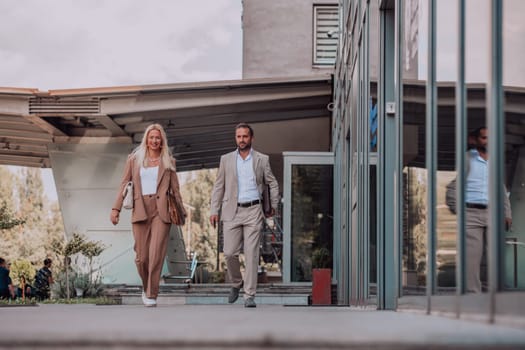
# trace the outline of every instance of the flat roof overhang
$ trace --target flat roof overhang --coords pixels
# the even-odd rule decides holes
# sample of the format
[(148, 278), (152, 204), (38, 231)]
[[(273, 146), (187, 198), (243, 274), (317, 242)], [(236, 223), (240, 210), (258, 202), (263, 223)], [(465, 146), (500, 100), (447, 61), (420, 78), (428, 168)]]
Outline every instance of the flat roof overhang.
[[(299, 141), (305, 145), (292, 150), (329, 150), (330, 124), (331, 113), (327, 108), (332, 98), (332, 79), (330, 75), (323, 76), (276, 79), (254, 79), (208, 82), (117, 87), (40, 91), (36, 89), (0, 88), (0, 164), (50, 168), (48, 149), (50, 144), (71, 143), (116, 143), (139, 144), (146, 126), (155, 122), (165, 126), (169, 144), (177, 160), (178, 171), (217, 167), (221, 155), (235, 148), (233, 129), (238, 122), (251, 123), (256, 131), (256, 148), (266, 152), (276, 154), (289, 149), (287, 143)], [(313, 140), (311, 134), (324, 133), (323, 140)], [(321, 125), (325, 130), (314, 130)], [(291, 134), (289, 140), (284, 136)]]

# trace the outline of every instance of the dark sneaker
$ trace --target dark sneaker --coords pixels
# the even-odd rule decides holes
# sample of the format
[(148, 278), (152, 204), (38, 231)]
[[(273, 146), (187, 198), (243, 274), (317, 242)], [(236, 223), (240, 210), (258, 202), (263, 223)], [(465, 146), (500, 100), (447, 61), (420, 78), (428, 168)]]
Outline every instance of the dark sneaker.
[(249, 298), (245, 299), (245, 305), (243, 305), (247, 308), (255, 308), (256, 306), (256, 302), (255, 304), (254, 298)]
[(232, 304), (233, 303), (238, 300), (240, 288), (238, 288), (232, 287), (229, 294), (228, 299), (228, 303)]

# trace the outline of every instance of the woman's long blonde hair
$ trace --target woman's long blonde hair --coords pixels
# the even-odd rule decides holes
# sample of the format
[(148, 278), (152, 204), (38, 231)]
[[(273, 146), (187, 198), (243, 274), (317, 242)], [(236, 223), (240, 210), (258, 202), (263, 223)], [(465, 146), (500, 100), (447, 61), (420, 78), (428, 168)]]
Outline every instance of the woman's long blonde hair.
[(132, 152), (132, 154), (137, 162), (145, 167), (147, 166), (146, 162), (147, 148), (147, 140), (149, 132), (153, 130), (157, 130), (160, 132), (162, 141), (161, 148), (161, 152), (160, 156), (163, 166), (167, 169), (175, 170), (171, 161), (172, 157), (171, 152), (168, 146), (167, 137), (163, 127), (160, 124), (156, 123), (148, 126), (145, 131), (140, 145)]

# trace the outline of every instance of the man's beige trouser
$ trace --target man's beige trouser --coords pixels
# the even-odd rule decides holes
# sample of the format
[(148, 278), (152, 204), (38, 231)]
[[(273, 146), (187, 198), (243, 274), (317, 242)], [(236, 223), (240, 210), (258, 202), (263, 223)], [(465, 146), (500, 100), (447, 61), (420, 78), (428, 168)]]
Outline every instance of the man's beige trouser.
[(244, 292), (244, 298), (253, 298), (256, 293), (258, 272), (260, 239), (263, 217), (260, 203), (247, 208), (238, 207), (237, 212), (232, 221), (223, 221), (224, 239), (224, 254), (226, 261), (229, 277), (234, 287), (240, 288), (243, 283), (243, 279), (240, 268), (239, 255), (243, 247), (245, 261)]
[(481, 293), (480, 267), (483, 254), (484, 244), (484, 236), (486, 233), (488, 225), (488, 209), (466, 208), (466, 273), (466, 291), (473, 293)]

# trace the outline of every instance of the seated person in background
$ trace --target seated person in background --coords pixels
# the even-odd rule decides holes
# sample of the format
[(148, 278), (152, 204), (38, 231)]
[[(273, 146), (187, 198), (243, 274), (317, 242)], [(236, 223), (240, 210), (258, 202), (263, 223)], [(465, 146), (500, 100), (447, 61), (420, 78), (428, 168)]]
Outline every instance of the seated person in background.
[[(10, 295), (12, 299), (16, 299), (16, 290), (14, 284), (13, 285), (12, 280), (10, 276), (9, 278), (9, 289)], [(11, 267), (11, 262), (7, 263), (7, 268), (10, 272)]]
[(0, 257), (0, 299), (5, 299), (14, 298), (12, 284), (11, 279), (9, 275), (9, 269), (7, 268), (5, 259)]
[(21, 275), (20, 279), (20, 283), (18, 288), (17, 289), (17, 297), (22, 299), (29, 298), (29, 299), (33, 297), (33, 289), (31, 285), (27, 283), (25, 277)]
[(35, 286), (35, 294), (37, 299), (41, 300), (50, 299), (50, 288), (53, 281), (52, 272), (50, 269), (52, 262), (52, 260), (47, 257), (44, 261), (44, 265), (37, 273), (35, 277), (34, 288)]

